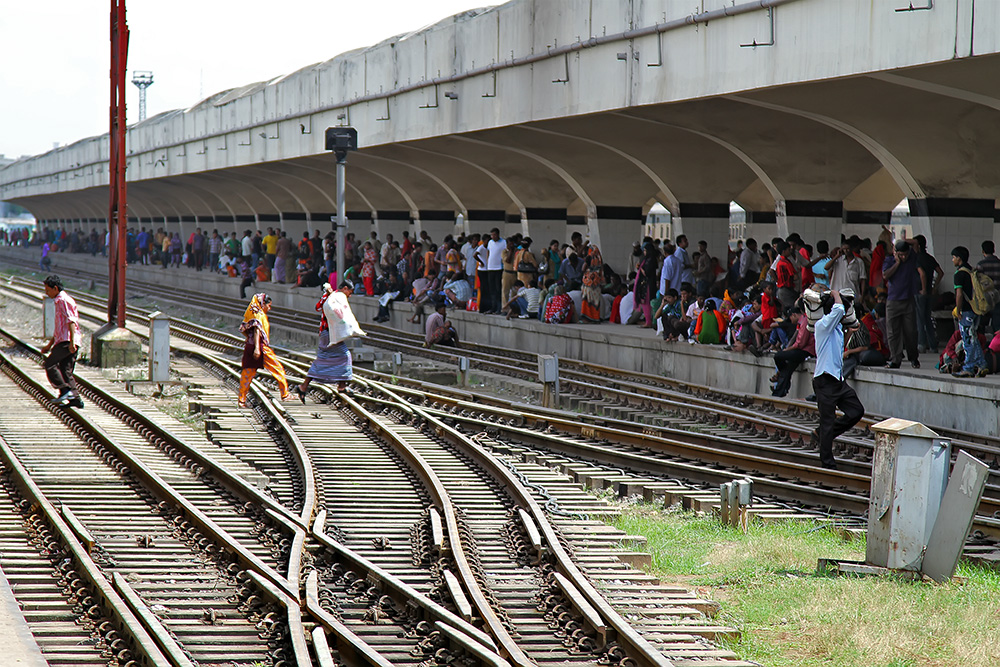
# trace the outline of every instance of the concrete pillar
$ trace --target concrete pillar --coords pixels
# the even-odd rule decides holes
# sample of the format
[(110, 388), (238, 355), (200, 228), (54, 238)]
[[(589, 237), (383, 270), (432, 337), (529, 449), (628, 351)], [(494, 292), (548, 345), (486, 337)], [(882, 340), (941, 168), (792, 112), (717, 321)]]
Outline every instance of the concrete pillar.
[(586, 218), (568, 218), (565, 209), (551, 208), (527, 208), (526, 213), (527, 217), (522, 221), (516, 216), (508, 216), (508, 224), (504, 234), (509, 235), (519, 232), (531, 238), (533, 242), (533, 251), (547, 246), (552, 239), (558, 240), (560, 244), (568, 242), (570, 234), (574, 231), (578, 230), (586, 237), (587, 230), (576, 225), (586, 225)]
[[(848, 238), (854, 234), (863, 239), (868, 238), (875, 242), (882, 231), (882, 225), (889, 226), (891, 219), (891, 211), (884, 212), (874, 211), (844, 211), (844, 222), (841, 233)], [(827, 239), (832, 247), (841, 240), (839, 234), (836, 238), (832, 237)]]
[(765, 243), (770, 243), (771, 239), (778, 235), (777, 214), (773, 211), (746, 211), (747, 222), (745, 238), (754, 238), (757, 242), (759, 248)]
[(798, 233), (805, 243), (815, 247), (817, 241), (823, 239), (835, 246), (839, 241), (844, 220), (843, 211), (843, 203), (839, 201), (818, 201), (786, 200), (785, 205), (787, 228), (789, 233)]
[[(413, 228), (418, 236), (421, 231), (426, 231), (435, 243), (439, 244), (448, 234), (457, 238), (456, 225), (456, 215), (454, 211), (442, 210), (421, 210), (419, 212), (419, 219), (414, 224)], [(401, 239), (401, 231), (398, 235), (394, 233), (394, 239)]]
[(604, 262), (610, 265), (615, 272), (624, 274), (628, 266), (628, 258), (632, 251), (633, 242), (642, 240), (644, 218), (641, 207), (597, 206), (597, 219), (589, 221), (590, 240), (601, 249)]
[(970, 253), (970, 261), (974, 266), (981, 257), (981, 241), (994, 239), (994, 222), (995, 204), (993, 199), (957, 199), (929, 198), (921, 200), (909, 199), (910, 219), (914, 236), (922, 234), (927, 238), (928, 250), (937, 260), (945, 271), (946, 276), (952, 273), (951, 249), (960, 245), (967, 247)]
[[(709, 255), (718, 259), (724, 270), (727, 264), (729, 241), (729, 203), (686, 203), (680, 202), (679, 207), (680, 216), (674, 219), (674, 238), (682, 234), (687, 236), (689, 243), (687, 250), (694, 263), (693, 253), (698, 251), (698, 241), (706, 240)], [(763, 242), (758, 237), (758, 246)]]

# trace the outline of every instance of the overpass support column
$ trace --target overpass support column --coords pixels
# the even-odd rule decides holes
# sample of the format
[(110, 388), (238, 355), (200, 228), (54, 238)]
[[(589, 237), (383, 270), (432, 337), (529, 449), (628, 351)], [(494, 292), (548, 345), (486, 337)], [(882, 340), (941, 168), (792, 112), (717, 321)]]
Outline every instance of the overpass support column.
[(605, 206), (596, 206), (597, 218), (590, 221), (590, 238), (600, 248), (604, 262), (610, 265), (615, 272), (624, 273), (628, 266), (629, 255), (632, 251), (632, 243), (643, 238), (643, 226), (645, 219), (641, 207)]
[[(698, 250), (698, 242), (704, 240), (707, 244), (707, 251), (711, 257), (717, 258), (724, 270), (727, 266), (729, 242), (729, 203), (686, 203), (680, 202), (679, 207), (680, 217), (674, 221), (674, 238), (682, 234), (686, 235), (689, 242), (688, 252), (690, 256)], [(763, 242), (758, 237), (758, 245)]]
[(833, 245), (839, 244), (844, 221), (843, 208), (843, 203), (839, 201), (815, 201), (787, 200), (785, 204), (787, 226), (788, 234), (798, 233), (806, 244), (814, 246), (818, 240), (825, 239)]
[(937, 260), (945, 271), (946, 276), (953, 272), (951, 268), (951, 249), (959, 245), (967, 247), (970, 253), (970, 262), (974, 265), (981, 257), (981, 243), (985, 240), (994, 240), (994, 228), (995, 204), (993, 199), (957, 199), (930, 198), (921, 200), (909, 199), (910, 219), (914, 236), (922, 234), (927, 238), (928, 250)]
[(587, 228), (587, 220), (585, 216), (567, 216), (566, 209), (552, 208), (526, 208), (526, 217), (522, 222), (517, 215), (507, 216), (507, 223), (504, 228), (505, 237), (520, 232), (533, 240), (532, 250), (536, 252), (541, 248), (547, 247), (551, 240), (558, 240), (560, 244), (568, 242), (569, 236), (573, 231), (579, 231), (585, 238), (589, 232)]

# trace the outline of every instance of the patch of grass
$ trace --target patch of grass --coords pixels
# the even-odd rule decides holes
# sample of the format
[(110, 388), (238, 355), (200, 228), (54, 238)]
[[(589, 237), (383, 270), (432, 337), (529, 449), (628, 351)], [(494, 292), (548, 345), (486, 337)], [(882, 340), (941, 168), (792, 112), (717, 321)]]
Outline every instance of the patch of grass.
[(718, 622), (740, 629), (742, 637), (725, 645), (743, 658), (774, 667), (909, 667), (994, 666), (1000, 664), (1000, 573), (964, 562), (960, 565), (957, 579), (945, 584), (912, 583), (890, 578), (831, 578), (815, 574), (818, 557), (864, 560), (864, 541), (850, 543), (813, 524), (798, 522), (752, 523), (746, 535), (715, 520), (688, 512), (641, 506), (627, 507), (612, 523), (626, 533), (648, 537), (645, 548), (653, 557), (652, 570), (665, 581), (690, 585), (701, 596), (720, 601), (722, 609)]

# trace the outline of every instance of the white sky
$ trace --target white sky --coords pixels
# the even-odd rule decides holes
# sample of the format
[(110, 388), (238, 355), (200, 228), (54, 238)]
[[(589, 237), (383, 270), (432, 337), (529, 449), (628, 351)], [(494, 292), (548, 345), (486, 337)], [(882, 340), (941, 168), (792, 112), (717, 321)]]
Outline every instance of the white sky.
[[(231, 0), (127, 0), (129, 35), (128, 80), (134, 70), (151, 70), (155, 81), (147, 92), (147, 118), (170, 109), (185, 108), (218, 91), (268, 79), (426, 25), (470, 8), (500, 4), (502, 0)], [(110, 2), (106, 0), (3, 0), (0, 46), (0, 154), (15, 157), (46, 152), (54, 146), (109, 131)], [(127, 103), (128, 124), (138, 121), (138, 89), (128, 82)]]

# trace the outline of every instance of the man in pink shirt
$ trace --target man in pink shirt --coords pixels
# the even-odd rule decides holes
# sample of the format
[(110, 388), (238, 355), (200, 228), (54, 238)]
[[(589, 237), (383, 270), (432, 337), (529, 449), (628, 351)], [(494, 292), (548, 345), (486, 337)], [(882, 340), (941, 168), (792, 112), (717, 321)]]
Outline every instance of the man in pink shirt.
[(53, 387), (59, 391), (59, 396), (53, 401), (58, 405), (66, 405), (78, 408), (84, 408), (73, 374), (78, 351), (82, 339), (77, 304), (65, 291), (58, 275), (50, 275), (44, 281), (45, 294), (54, 301), (55, 307), (54, 333), (50, 341), (41, 348), (41, 354), (48, 354), (43, 363), (48, 378)]

